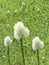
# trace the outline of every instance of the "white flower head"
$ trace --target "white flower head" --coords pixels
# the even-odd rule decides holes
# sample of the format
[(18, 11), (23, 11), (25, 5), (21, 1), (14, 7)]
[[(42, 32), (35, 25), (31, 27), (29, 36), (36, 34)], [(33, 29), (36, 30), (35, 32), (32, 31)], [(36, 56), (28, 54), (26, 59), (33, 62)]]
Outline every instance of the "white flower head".
[(25, 5), (24, 1), (23, 3), (22, 1), (22, 6)]
[(14, 35), (15, 39), (20, 40), (22, 38), (27, 38), (29, 35), (29, 31), (27, 27), (26, 28), (22, 22), (17, 22), (14, 27)]
[(35, 37), (32, 41), (32, 46), (33, 50), (37, 51), (35, 50), (40, 49), (44, 47), (44, 43), (41, 41), (39, 37)]
[(7, 46), (11, 45), (12, 41), (12, 40), (8, 35), (4, 40), (4, 45)]

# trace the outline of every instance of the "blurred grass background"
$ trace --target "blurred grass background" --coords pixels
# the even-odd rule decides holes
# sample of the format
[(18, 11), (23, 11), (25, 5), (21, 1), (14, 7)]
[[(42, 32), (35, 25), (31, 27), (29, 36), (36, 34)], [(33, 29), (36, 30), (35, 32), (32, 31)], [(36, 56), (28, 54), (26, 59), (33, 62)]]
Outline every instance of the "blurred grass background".
[[(29, 38), (23, 40), (24, 47), (25, 59), (26, 65), (37, 65), (36, 52), (33, 51), (31, 46), (32, 42), (32, 40), (35, 36), (39, 36), (44, 43), (45, 45), (44, 49), (40, 50), (40, 61), (41, 65), (49, 65), (49, 0), (0, 0), (0, 65), (8, 65), (7, 59), (7, 47), (4, 46), (4, 38), (8, 35), (13, 39), (14, 38), (13, 33), (14, 24), (19, 21), (22, 21), (25, 25), (26, 26), (28, 27), (30, 31), (30, 35)], [(10, 47), (10, 53), (11, 61), (11, 65), (23, 65), (22, 60), (21, 51), (20, 42), (15, 41)], [(25, 5), (22, 5), (22, 3), (25, 3)], [(5, 55), (6, 57), (4, 57)]]

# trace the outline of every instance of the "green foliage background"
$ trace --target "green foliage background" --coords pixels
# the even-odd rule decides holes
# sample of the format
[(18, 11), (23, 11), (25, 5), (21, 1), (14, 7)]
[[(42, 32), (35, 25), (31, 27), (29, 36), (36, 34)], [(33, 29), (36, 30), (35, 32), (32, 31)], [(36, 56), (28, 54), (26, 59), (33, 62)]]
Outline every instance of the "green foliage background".
[[(31, 46), (32, 44), (32, 40), (35, 36), (39, 36), (44, 43), (45, 45), (44, 49), (43, 49), (39, 51), (40, 53), (40, 61), (41, 65), (49, 65), (49, 0), (0, 0), (0, 65), (8, 65), (7, 61), (7, 47), (4, 46), (4, 38), (8, 35), (13, 39), (14, 38), (13, 33), (14, 28), (14, 24), (19, 21), (22, 21), (25, 25), (26, 26), (28, 27), (30, 31), (30, 35), (28, 39), (24, 39), (23, 42), (24, 47), (25, 59), (26, 65), (37, 65), (36, 52), (33, 51)], [(22, 60), (21, 51), (20, 42), (15, 41), (10, 47), (10, 53), (11, 61), (11, 65), (23, 65)], [(10, 13), (8, 15), (7, 12), (9, 9)], [(26, 3), (24, 4), (26, 5), (22, 5), (22, 2)], [(6, 58), (3, 58), (4, 54), (6, 57)], [(7, 26), (9, 23), (10, 27)], [(17, 10), (17, 12), (14, 11)]]

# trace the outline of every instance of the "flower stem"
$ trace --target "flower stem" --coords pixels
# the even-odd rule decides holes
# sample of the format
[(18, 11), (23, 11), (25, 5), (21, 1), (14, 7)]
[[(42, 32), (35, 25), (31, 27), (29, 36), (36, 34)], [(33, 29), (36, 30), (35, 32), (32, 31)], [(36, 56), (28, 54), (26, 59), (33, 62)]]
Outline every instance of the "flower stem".
[(22, 39), (20, 39), (21, 45), (21, 49), (23, 61), (23, 64), (25, 65), (24, 53), (23, 48)]
[(10, 65), (10, 54), (9, 56), (10, 52), (9, 47), (8, 45), (8, 61), (9, 65)]
[(40, 65), (39, 56), (39, 50), (37, 50), (37, 55), (38, 65)]

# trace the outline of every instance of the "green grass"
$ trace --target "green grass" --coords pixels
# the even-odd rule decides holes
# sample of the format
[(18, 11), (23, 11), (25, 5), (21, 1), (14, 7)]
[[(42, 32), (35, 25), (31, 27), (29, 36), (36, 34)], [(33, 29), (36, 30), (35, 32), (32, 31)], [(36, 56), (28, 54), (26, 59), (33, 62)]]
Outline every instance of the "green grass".
[[(49, 65), (49, 1), (47, 0), (35, 0), (35, 3), (34, 0), (0, 0), (0, 65), (8, 65), (7, 61), (7, 49), (8, 48), (4, 47), (4, 38), (8, 35), (13, 39), (14, 38), (13, 33), (13, 28), (15, 23), (19, 21), (21, 21), (28, 27), (30, 31), (30, 35), (28, 39), (24, 39), (23, 41), (25, 41), (23, 43), (24, 47), (25, 59), (26, 65), (37, 65), (36, 53), (32, 50), (31, 43), (32, 45), (32, 40), (35, 36), (39, 36), (44, 43), (45, 45), (44, 49), (40, 50), (40, 61), (41, 65)], [(11, 65), (23, 65), (22, 60), (21, 52), (20, 48), (21, 48), (20, 42), (15, 41), (10, 47), (10, 51), (11, 51), (10, 55), (11, 59)], [(25, 4), (25, 6), (22, 6), (22, 2), (26, 3)], [(10, 11), (10, 12), (8, 15), (7, 12), (9, 9)], [(8, 29), (7, 24), (10, 24), (10, 26)], [(6, 58), (3, 58), (3, 54), (4, 56), (5, 54)], [(17, 9), (17, 12), (14, 11)], [(38, 10), (39, 9), (41, 10)]]

